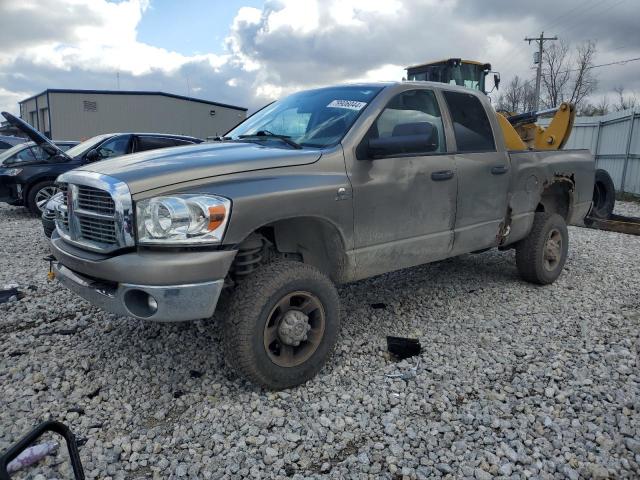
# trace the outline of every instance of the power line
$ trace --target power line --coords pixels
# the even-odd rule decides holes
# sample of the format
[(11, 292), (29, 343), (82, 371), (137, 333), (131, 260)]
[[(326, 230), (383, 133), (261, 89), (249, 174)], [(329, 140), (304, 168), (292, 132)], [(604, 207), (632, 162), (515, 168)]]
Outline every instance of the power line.
[[(606, 63), (590, 66), (585, 68), (584, 71), (602, 67), (608, 66), (619, 65), (624, 65), (631, 62), (640, 61), (640, 57), (636, 57), (632, 58)], [(571, 69), (557, 72), (556, 74), (568, 73), (581, 70), (582, 69)], [(523, 82), (522, 86), (527, 85), (534, 81), (534, 79), (530, 79)]]

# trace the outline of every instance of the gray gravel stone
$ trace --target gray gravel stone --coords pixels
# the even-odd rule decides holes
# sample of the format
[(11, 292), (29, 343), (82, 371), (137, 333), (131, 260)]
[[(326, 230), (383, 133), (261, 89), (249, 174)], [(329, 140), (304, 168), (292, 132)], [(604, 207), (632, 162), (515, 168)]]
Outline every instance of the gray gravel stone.
[[(80, 453), (88, 478), (134, 479), (213, 478), (417, 478), (640, 478), (640, 358), (640, 287), (640, 237), (570, 227), (570, 251), (564, 274), (552, 285), (538, 288), (518, 280), (512, 251), (468, 255), (339, 287), (343, 313), (343, 331), (335, 354), (318, 376), (305, 385), (285, 392), (264, 392), (238, 379), (224, 367), (220, 342), (220, 319), (180, 324), (152, 324), (105, 314), (46, 278), (47, 247), (39, 221), (20, 208), (0, 206), (0, 285), (17, 284), (26, 297), (0, 306), (0, 451), (41, 421), (51, 418), (64, 420), (79, 437), (88, 438)], [(385, 351), (385, 335), (417, 337), (425, 348), (420, 357), (392, 363)], [(617, 208), (640, 217), (640, 205), (618, 202)], [(69, 478), (43, 469), (34, 471), (33, 478)], [(386, 303), (386, 309), (371, 309), (371, 303)], [(409, 373), (402, 378), (389, 378), (387, 374)]]

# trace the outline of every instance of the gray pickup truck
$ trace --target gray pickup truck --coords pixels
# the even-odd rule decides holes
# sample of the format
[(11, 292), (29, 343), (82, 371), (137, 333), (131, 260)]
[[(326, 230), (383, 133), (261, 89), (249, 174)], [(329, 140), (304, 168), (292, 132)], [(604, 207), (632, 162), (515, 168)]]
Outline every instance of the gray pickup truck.
[(56, 230), (51, 239), (55, 275), (61, 283), (99, 308), (122, 315), (154, 321), (176, 321), (211, 318), (219, 302), (217, 318), (223, 323), (225, 355), (229, 364), (245, 377), (267, 388), (282, 389), (305, 382), (317, 373), (334, 347), (340, 325), (340, 303), (335, 284), (350, 282), (396, 270), (490, 248), (515, 249), (517, 267), (524, 281), (551, 284), (562, 272), (568, 249), (567, 223), (581, 223), (590, 208), (594, 182), (594, 160), (588, 151), (506, 151), (497, 116), (484, 94), (454, 86), (425, 82), (346, 84), (296, 93), (261, 109), (215, 143), (145, 152), (84, 166), (59, 176), (59, 187), (67, 192), (56, 212)]

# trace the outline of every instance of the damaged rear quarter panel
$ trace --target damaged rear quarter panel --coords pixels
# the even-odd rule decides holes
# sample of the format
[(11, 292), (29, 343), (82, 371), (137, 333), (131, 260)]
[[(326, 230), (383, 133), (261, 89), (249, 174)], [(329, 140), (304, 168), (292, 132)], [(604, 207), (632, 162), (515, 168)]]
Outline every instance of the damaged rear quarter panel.
[(512, 243), (525, 237), (531, 228), (533, 221), (533, 217), (545, 188), (556, 182), (571, 182), (571, 202), (568, 223), (575, 224), (580, 224), (588, 211), (591, 204), (595, 174), (595, 164), (592, 154), (587, 150), (562, 150), (558, 151), (543, 151), (509, 152), (513, 171), (510, 188), (509, 206), (512, 222), (508, 243)]

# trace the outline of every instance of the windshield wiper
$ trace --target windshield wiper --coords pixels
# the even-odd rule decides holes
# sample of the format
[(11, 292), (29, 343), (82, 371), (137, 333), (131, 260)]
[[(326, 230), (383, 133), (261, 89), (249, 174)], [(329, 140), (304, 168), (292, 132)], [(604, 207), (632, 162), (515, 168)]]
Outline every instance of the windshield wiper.
[(240, 135), (237, 137), (242, 139), (249, 138), (261, 138), (265, 137), (279, 139), (296, 149), (302, 149), (301, 145), (292, 140), (290, 136), (282, 135), (275, 134), (267, 130), (260, 130), (254, 134)]

